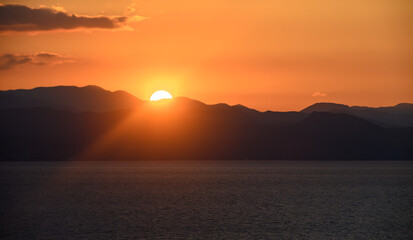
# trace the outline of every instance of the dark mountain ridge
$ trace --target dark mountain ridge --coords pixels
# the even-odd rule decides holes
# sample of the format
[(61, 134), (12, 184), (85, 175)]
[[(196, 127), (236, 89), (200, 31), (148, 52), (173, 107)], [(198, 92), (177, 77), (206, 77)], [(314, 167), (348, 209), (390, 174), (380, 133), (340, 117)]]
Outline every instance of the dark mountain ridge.
[(111, 92), (97, 86), (90, 85), (85, 87), (67, 86), (45, 87), (40, 87), (28, 90), (21, 89), (17, 90), (0, 91), (0, 109), (42, 107), (63, 110), (67, 110), (75, 112), (93, 111), (100, 112), (134, 108), (143, 103), (143, 101), (124, 91), (119, 91)]
[[(28, 90), (22, 89), (16, 90), (0, 91), (0, 109), (25, 108), (40, 107), (77, 112), (83, 112), (87, 111), (100, 112), (128, 109), (140, 108), (145, 102), (124, 91), (117, 91), (111, 92), (97, 86), (90, 85), (83, 87), (70, 86), (40, 87)], [(239, 104), (233, 106), (223, 103), (211, 105), (207, 105), (201, 102), (191, 99), (183, 97), (176, 97), (176, 102), (186, 103), (186, 108), (199, 108), (204, 107), (209, 109), (244, 113), (254, 117), (262, 122), (285, 124), (300, 121), (309, 114), (316, 111), (321, 112), (346, 113), (363, 118), (384, 127), (413, 127), (413, 104), (407, 103), (401, 103), (395, 106), (374, 108), (370, 107), (348, 106), (343, 104), (329, 103), (322, 102), (314, 104), (298, 112), (293, 111), (289, 112), (281, 112), (267, 111), (263, 113)]]
[[(261, 112), (239, 105), (232, 106), (225, 104), (208, 105), (198, 101), (182, 97), (154, 102), (143, 101), (123, 92), (109, 92), (97, 87), (88, 86), (83, 88), (71, 87), (41, 88), (30, 90), (6, 91), (0, 92), (0, 161), (95, 160), (239, 160), (248, 159), (271, 160), (402, 160), (413, 159), (413, 127), (387, 127), (356, 115), (351, 111), (359, 111), (358, 107), (350, 107), (343, 105), (321, 104), (300, 112)], [(393, 108), (367, 109), (361, 111), (384, 112), (392, 117), (396, 110), (410, 117), (410, 104), (400, 104)], [(19, 105), (14, 102), (16, 96), (26, 99), (36, 99), (36, 104), (28, 105), (28, 100)], [(116, 101), (105, 107), (99, 101), (107, 102)]]
[(354, 106), (342, 105), (344, 104), (328, 103), (323, 102), (314, 104), (300, 111), (304, 113), (320, 112), (343, 113), (347, 113), (352, 115), (357, 116), (375, 123), (384, 127), (413, 127), (413, 104), (407, 103), (401, 103), (394, 106), (385, 107), (381, 107), (373, 108), (375, 107)]

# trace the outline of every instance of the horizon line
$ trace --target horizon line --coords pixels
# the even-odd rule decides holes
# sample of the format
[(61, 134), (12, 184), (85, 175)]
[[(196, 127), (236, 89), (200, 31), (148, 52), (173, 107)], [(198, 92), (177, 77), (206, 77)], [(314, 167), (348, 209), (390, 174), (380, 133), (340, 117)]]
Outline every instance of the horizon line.
[[(405, 102), (400, 102), (396, 104), (392, 105), (379, 106), (356, 105), (351, 105), (342, 103), (325, 101), (316, 101), (312, 104), (299, 110), (274, 110), (270, 109), (264, 110), (259, 110), (255, 108), (249, 107), (243, 104), (238, 103), (233, 105), (223, 102), (210, 103), (206, 103), (200, 100), (192, 98), (185, 96), (173, 96), (172, 100), (173, 99), (178, 98), (186, 98), (194, 101), (198, 101), (206, 105), (212, 105), (225, 104), (229, 106), (235, 106), (239, 105), (247, 108), (253, 110), (260, 112), (299, 112), (307, 108), (316, 104), (333, 104), (340, 105), (351, 108), (353, 107), (368, 108), (373, 108), (371, 109), (379, 108), (394, 107), (403, 104), (409, 104), (413, 105), (413, 103)], [(111, 93), (118, 92), (125, 92), (131, 95), (141, 101), (150, 102), (150, 100), (142, 99), (126, 90), (121, 89), (115, 90), (109, 90), (100, 86), (92, 84), (82, 86), (72, 85), (58, 85), (44, 86), (40, 86), (29, 88), (4, 89), (0, 89), (0, 92), (4, 91), (17, 91), (32, 90), (40, 88), (46, 88), (69, 87), (82, 88), (91, 87), (95, 87)], [(167, 99), (170, 100), (172, 99)]]

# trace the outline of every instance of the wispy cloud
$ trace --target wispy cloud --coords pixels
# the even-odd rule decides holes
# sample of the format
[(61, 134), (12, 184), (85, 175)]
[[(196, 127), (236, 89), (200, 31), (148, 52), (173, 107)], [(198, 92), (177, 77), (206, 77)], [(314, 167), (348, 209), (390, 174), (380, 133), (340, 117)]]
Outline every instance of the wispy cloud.
[(67, 63), (73, 63), (77, 61), (73, 58), (54, 53), (40, 52), (41, 53), (29, 54), (5, 54), (0, 57), (0, 70), (6, 70), (11, 69), (17, 66), (26, 64), (45, 65), (53, 65)]
[(312, 94), (312, 97), (324, 97), (328, 95), (326, 93), (318, 92), (319, 91), (315, 92)]
[(136, 15), (111, 17), (112, 16), (82, 16), (68, 13), (62, 8), (54, 6), (50, 8), (45, 7), (37, 8), (33, 8), (22, 5), (0, 5), (0, 32), (28, 32), (39, 31), (62, 30), (85, 29), (118, 29), (126, 26), (129, 19), (135, 21), (140, 18)]

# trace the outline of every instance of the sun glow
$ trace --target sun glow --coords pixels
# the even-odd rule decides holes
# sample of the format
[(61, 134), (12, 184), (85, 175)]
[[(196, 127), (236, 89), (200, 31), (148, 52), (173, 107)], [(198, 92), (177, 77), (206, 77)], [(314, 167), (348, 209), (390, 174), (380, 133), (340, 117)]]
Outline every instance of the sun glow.
[(172, 95), (168, 92), (163, 90), (159, 90), (157, 91), (151, 95), (150, 100), (151, 101), (157, 101), (163, 99), (172, 99)]

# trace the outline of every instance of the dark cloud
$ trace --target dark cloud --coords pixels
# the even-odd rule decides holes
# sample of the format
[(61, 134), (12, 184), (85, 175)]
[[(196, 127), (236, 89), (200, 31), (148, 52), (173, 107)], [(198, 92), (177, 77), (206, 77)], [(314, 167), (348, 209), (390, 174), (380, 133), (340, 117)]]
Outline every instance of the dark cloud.
[(112, 29), (122, 26), (126, 21), (128, 17), (111, 17), (101, 16), (97, 17), (79, 16), (72, 14), (68, 14), (64, 12), (49, 8), (32, 8), (21, 5), (0, 5), (0, 32), (9, 31), (43, 31), (61, 29), (67, 29), (65, 30), (80, 28), (89, 28)]
[(51, 53), (41, 52), (43, 53), (29, 54), (7, 54), (0, 56), (0, 70), (7, 70), (19, 65), (27, 64), (44, 65), (52, 65), (66, 63), (71, 62), (75, 62), (74, 58), (65, 57), (55, 53)]

